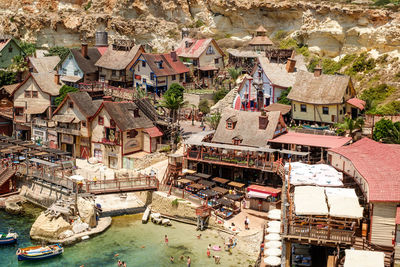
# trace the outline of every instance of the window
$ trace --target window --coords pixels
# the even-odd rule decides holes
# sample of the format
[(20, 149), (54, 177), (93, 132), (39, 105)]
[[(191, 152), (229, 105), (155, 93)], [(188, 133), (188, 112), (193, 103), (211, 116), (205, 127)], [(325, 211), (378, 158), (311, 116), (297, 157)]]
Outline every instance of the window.
[(348, 96), (349, 92), (349, 87), (347, 87), (346, 89), (346, 93)]
[(27, 98), (31, 98), (31, 91), (25, 91), (24, 97)]
[(66, 69), (64, 68), (61, 69), (61, 74), (64, 75), (66, 75)]
[(38, 91), (32, 91), (32, 97), (34, 98), (38, 98)]
[(116, 124), (114, 120), (112, 118), (110, 121), (110, 126), (111, 128), (115, 128), (116, 126)]
[(241, 141), (242, 140), (234, 139), (233, 140), (233, 144), (236, 145), (240, 145)]
[(115, 76), (113, 77), (117, 76), (116, 70), (112, 70), (112, 76)]
[(215, 54), (213, 47), (210, 45), (207, 49), (206, 55), (207, 54), (208, 55)]
[(102, 68), (100, 67), (98, 67), (99, 74), (100, 73), (102, 72)]
[(343, 110), (343, 114), (346, 114), (346, 107), (344, 105)]
[(294, 108), (294, 111), (296, 111), (296, 104), (293, 104)]
[(184, 77), (184, 76), (183, 72), (181, 75), (180, 73), (180, 79), (179, 77), (180, 81), (183, 81)]
[(98, 124), (100, 125), (104, 125), (104, 118), (101, 116), (99, 116), (98, 119)]
[(146, 67), (146, 62), (144, 61), (142, 61), (142, 67)]
[(233, 122), (229, 121), (228, 121), (226, 125), (226, 128), (229, 129), (233, 129)]
[(307, 108), (305, 104), (301, 104), (301, 112), (307, 112)]
[(69, 102), (69, 108), (73, 109), (73, 102)]
[(77, 70), (76, 71), (75, 69), (74, 74), (76, 77), (79, 73), (79, 71)]
[(214, 63), (217, 64), (219, 63), (219, 59), (217, 57), (215, 60), (214, 58)]
[(11, 45), (8, 47), (8, 51), (11, 53), (13, 51), (13, 47)]
[(15, 110), (15, 116), (23, 116), (24, 112), (24, 108), (22, 107), (16, 107)]
[(120, 76), (125, 76), (125, 70), (120, 70)]
[(143, 83), (146, 84), (147, 81), (144, 77), (143, 79)]
[(82, 121), (81, 123), (82, 127), (86, 127), (86, 121)]
[(154, 78), (154, 73), (152, 73), (154, 72), (150, 73), (150, 80), (152, 80), (153, 82)]
[(172, 80), (176, 80), (176, 75), (172, 75)]
[(197, 59), (193, 59), (193, 66), (198, 66), (198, 60)]
[(138, 132), (135, 130), (131, 130), (127, 132), (127, 137), (130, 138), (135, 138), (137, 136)]
[(329, 107), (322, 107), (322, 111), (324, 115), (329, 115)]

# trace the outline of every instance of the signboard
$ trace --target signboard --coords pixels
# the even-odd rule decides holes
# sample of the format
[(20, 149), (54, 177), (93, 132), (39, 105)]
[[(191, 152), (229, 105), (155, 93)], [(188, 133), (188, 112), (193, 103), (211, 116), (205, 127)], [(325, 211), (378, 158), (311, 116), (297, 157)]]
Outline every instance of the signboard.
[(61, 142), (64, 143), (68, 144), (72, 144), (74, 143), (74, 139), (72, 135), (64, 134), (62, 134), (61, 138)]
[(141, 76), (139, 75), (135, 75), (135, 80), (141, 80)]
[(80, 145), (83, 146), (87, 146), (89, 147), (90, 145), (89, 138), (85, 137), (81, 137), (80, 140)]

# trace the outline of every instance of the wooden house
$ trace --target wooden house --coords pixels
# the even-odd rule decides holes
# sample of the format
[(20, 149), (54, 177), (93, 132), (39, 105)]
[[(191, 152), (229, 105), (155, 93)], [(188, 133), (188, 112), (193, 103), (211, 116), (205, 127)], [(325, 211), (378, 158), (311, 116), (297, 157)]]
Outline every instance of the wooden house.
[(387, 251), (391, 253), (396, 252), (395, 258), (399, 258), (400, 246), (400, 175), (400, 145), (379, 143), (367, 138), (364, 138), (348, 146), (335, 148), (328, 151), (328, 161), (332, 166), (341, 171), (356, 184), (363, 196), (363, 200), (369, 205), (369, 212), (368, 217), (364, 222), (363, 235), (374, 250)]
[(70, 53), (68, 55), (59, 65), (59, 73), (63, 82), (68, 85), (78, 87), (79, 83), (82, 82), (86, 83), (96, 81), (98, 80), (98, 70), (95, 64), (99, 59), (102, 56), (97, 47), (93, 47), (89, 48), (87, 44), (83, 43), (80, 49), (70, 49)]
[(114, 102), (104, 101), (99, 108), (94, 116), (90, 119), (92, 132), (91, 138), (92, 148), (91, 154), (99, 161), (111, 168), (123, 168), (130, 169), (133, 167), (133, 163), (129, 155), (139, 151), (151, 152), (155, 150), (162, 134), (160, 130), (154, 126), (152, 121), (132, 102)]
[(92, 100), (92, 99), (87, 92), (75, 92), (73, 93), (68, 93), (62, 102), (54, 112), (52, 119), (55, 123), (55, 127), (54, 129), (58, 135), (58, 139), (59, 147), (63, 150), (71, 153), (73, 157), (85, 159), (91, 157), (91, 132), (89, 120), (97, 111), (103, 100)]
[(186, 64), (190, 67), (196, 77), (200, 79), (205, 78), (213, 78), (216, 72), (225, 67), (224, 59), (225, 55), (215, 40), (211, 38), (205, 39), (195, 39), (186, 37), (181, 40), (176, 52), (179, 58)]
[(53, 110), (55, 107), (54, 100), (59, 94), (59, 90), (62, 85), (57, 74), (47, 73), (31, 73), (28, 77), (15, 88), (12, 94), (14, 105), (14, 116), (13, 116), (16, 127), (17, 135), (21, 138), (27, 140), (31, 140), (31, 131), (32, 133), (32, 139), (47, 140), (46, 127), (42, 121), (51, 119)]
[(350, 114), (353, 119), (359, 116), (363, 108), (363, 101), (355, 100), (356, 92), (350, 77), (343, 75), (325, 75), (320, 68), (316, 68), (313, 74), (305, 71), (299, 71), (294, 84), (288, 96), (292, 103), (292, 117), (295, 121), (300, 122), (327, 124), (342, 122), (346, 114)]
[(136, 87), (141, 87), (145, 88), (146, 92), (151, 92), (159, 94), (168, 90), (171, 84), (176, 83), (184, 86), (188, 78), (189, 73), (189, 69), (178, 59), (175, 50), (170, 53), (162, 54), (154, 54), (142, 53), (138, 58), (132, 67), (134, 74), (134, 83)]
[[(241, 84), (238, 90), (238, 94), (234, 102), (234, 106), (236, 109), (252, 111), (260, 111), (271, 104), (277, 103), (279, 100), (282, 92), (293, 86), (298, 72), (300, 70), (306, 70), (303, 58), (300, 56), (289, 58), (286, 64), (275, 63), (271, 63), (267, 57), (258, 57), (257, 61), (251, 73), (251, 77), (246, 77)], [(298, 64), (295, 63), (299, 60)]]
[(29, 72), (34, 73), (44, 73), (42, 72), (52, 73), (54, 72), (56, 67), (59, 63), (60, 61), (60, 57), (58, 56), (45, 56), (43, 57), (29, 57), (28, 60), (28, 64)]
[(125, 87), (125, 88), (133, 86), (133, 71), (131, 68), (136, 61), (140, 54), (145, 52), (144, 46), (140, 45), (135, 45), (133, 41), (128, 41), (124, 42), (116, 40), (114, 44), (109, 46), (107, 50), (95, 64), (98, 68), (99, 72), (99, 82), (106, 82), (110, 85), (115, 86)]
[(7, 69), (12, 63), (12, 59), (16, 56), (25, 56), (24, 52), (14, 39), (4, 38), (0, 38), (0, 69)]
[(268, 38), (266, 29), (262, 26), (261, 25), (256, 29), (256, 33), (255, 35), (249, 43), (249, 46), (255, 51), (264, 51), (268, 48), (272, 46), (273, 46), (273, 42)]

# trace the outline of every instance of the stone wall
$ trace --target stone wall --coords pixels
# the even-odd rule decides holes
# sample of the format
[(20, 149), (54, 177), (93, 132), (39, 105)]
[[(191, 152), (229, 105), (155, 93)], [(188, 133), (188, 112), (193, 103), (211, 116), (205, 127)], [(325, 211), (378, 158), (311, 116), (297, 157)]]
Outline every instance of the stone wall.
[(188, 102), (188, 106), (192, 105), (192, 104), (196, 106), (197, 107), (202, 99), (207, 99), (211, 105), (213, 102), (213, 94), (200, 94), (184, 93), (184, 101), (186, 101)]

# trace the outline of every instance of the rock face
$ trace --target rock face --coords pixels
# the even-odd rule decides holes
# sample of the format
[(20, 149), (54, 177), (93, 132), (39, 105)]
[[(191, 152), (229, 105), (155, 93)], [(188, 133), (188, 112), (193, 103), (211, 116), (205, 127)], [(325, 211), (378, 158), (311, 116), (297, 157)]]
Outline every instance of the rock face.
[(72, 226), (61, 216), (52, 219), (48, 216), (47, 217), (43, 212), (36, 220), (32, 226), (30, 233), (31, 238), (36, 239), (58, 239), (63, 232), (72, 229)]
[(78, 209), (79, 215), (82, 221), (83, 222), (87, 224), (91, 227), (95, 227), (96, 225), (96, 216), (94, 204), (91, 202), (82, 198), (78, 198)]
[(333, 1), (276, 1), (232, 0), (228, 1), (214, 0), (177, 0), (173, 1), (157, 0), (51, 0), (0, 0), (0, 32), (31, 41), (37, 41), (39, 45), (79, 45), (83, 36), (92, 42), (96, 30), (107, 30), (111, 39), (122, 36), (133, 38), (142, 43), (149, 43), (159, 51), (169, 49), (180, 37), (180, 28), (185, 27), (191, 28), (198, 26), (202, 36), (214, 36), (226, 39), (228, 33), (232, 40), (245, 39), (261, 24), (272, 34), (279, 30), (289, 31), (300, 41), (310, 46), (312, 50), (322, 55), (335, 56), (341, 53), (362, 49), (376, 49), (383, 53), (398, 48), (400, 44), (400, 12), (396, 13), (387, 9), (372, 9), (366, 5), (340, 4)]
[(26, 201), (25, 200), (23, 197), (16, 195), (17, 196), (12, 196), (7, 198), (4, 203), (5, 205), (5, 211), (11, 214), (18, 214), (22, 212), (23, 210), (22, 203)]

